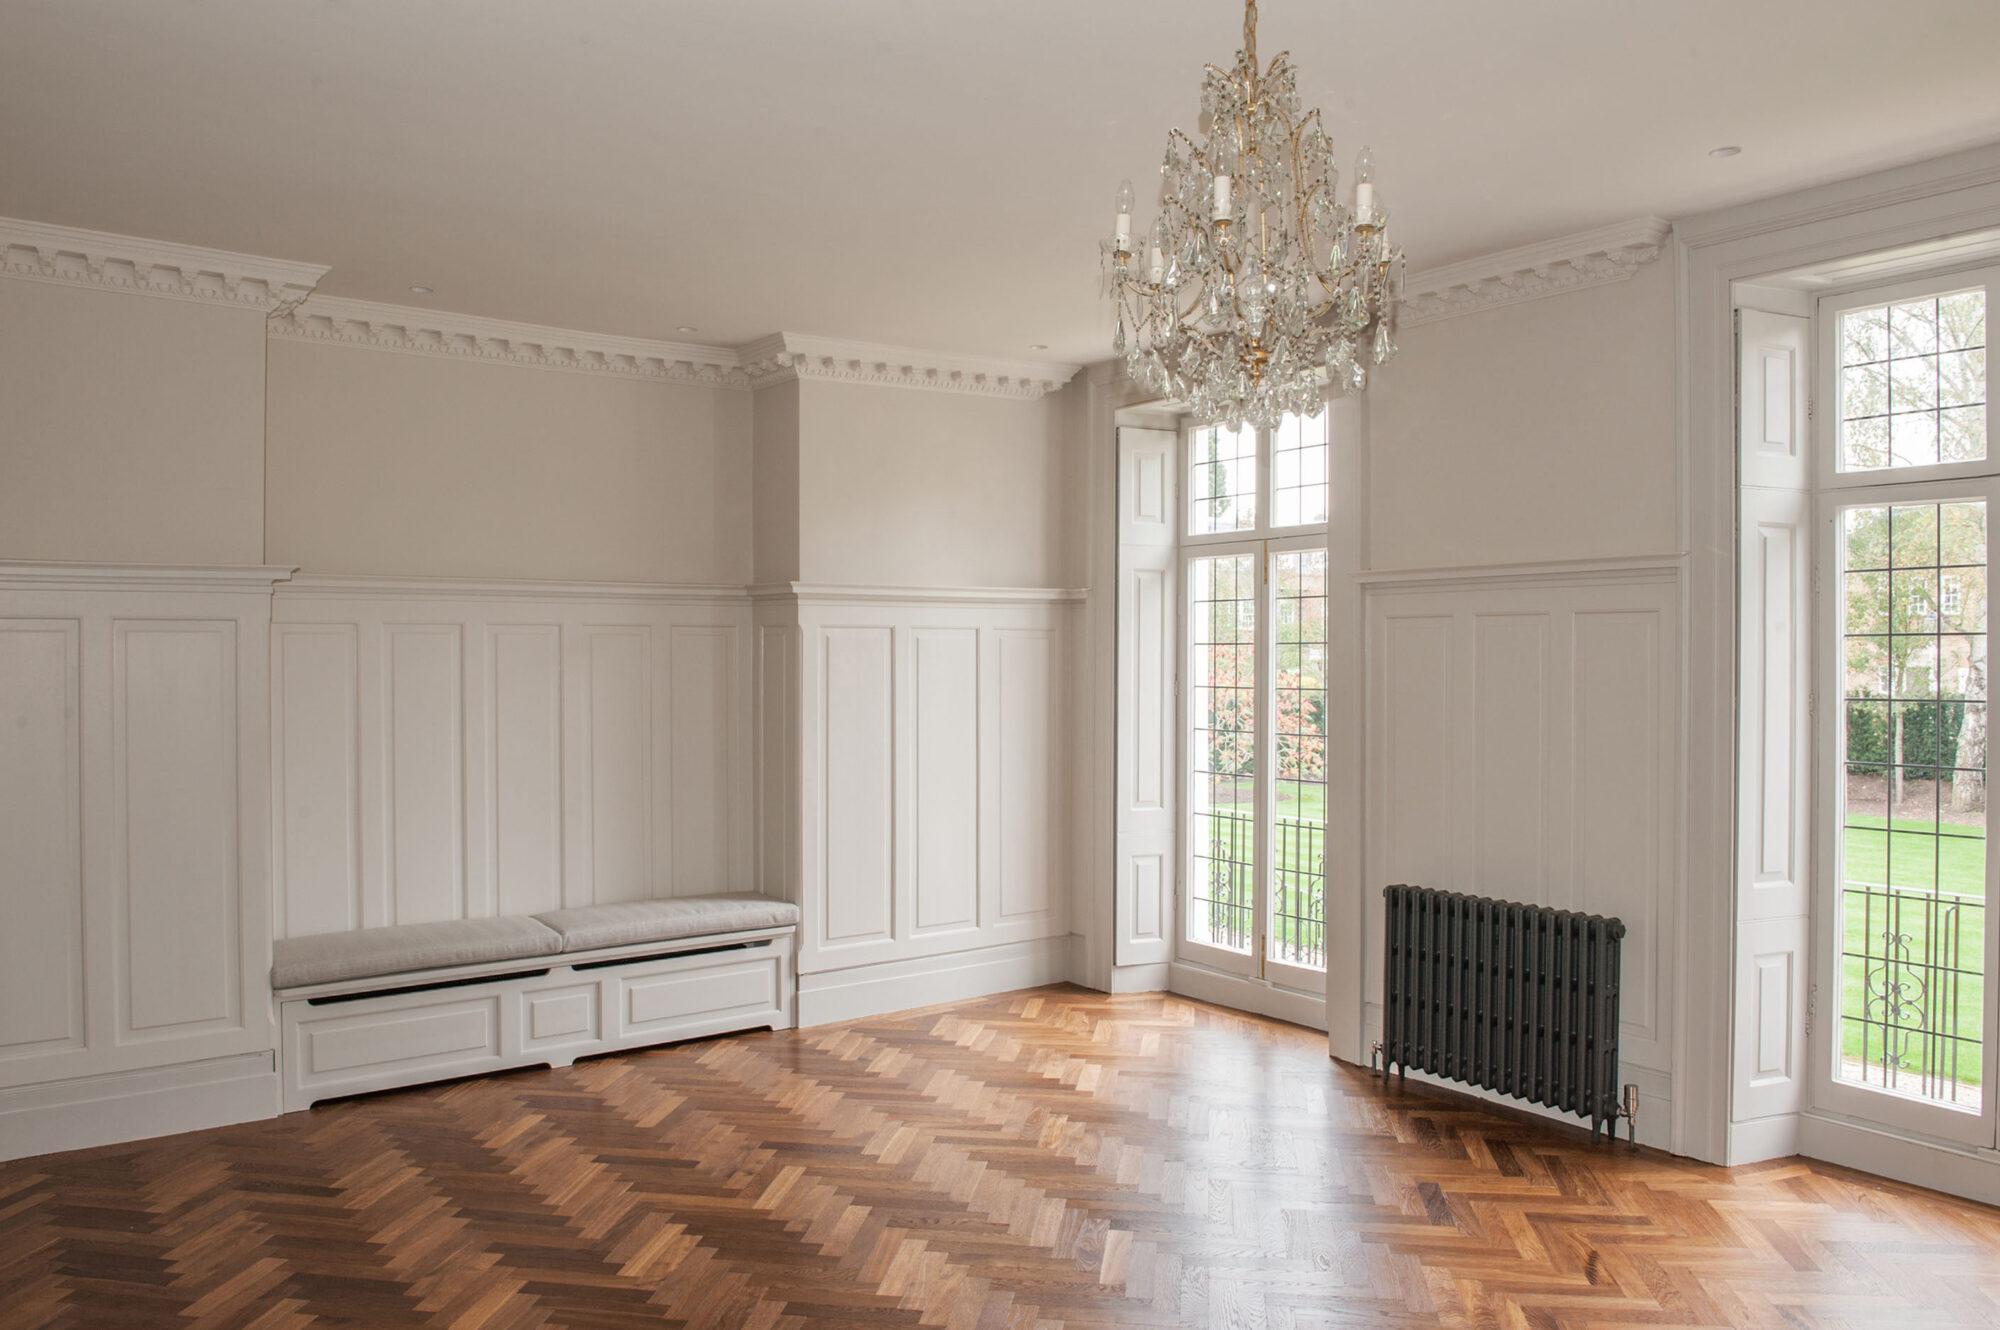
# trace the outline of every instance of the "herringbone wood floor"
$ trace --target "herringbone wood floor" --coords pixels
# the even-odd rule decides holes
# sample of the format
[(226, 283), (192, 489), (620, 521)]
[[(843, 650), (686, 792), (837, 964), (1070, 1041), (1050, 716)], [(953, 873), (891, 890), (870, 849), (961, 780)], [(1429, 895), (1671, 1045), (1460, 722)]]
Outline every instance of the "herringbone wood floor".
[(1801, 1161), (1730, 1171), (1609, 1147), (1423, 1091), (1396, 1091), (1327, 1059), (1320, 1035), (1181, 999), (1052, 988), (798, 1032), (741, 1036), (335, 1104), (270, 1122), (0, 1166), (0, 1326), (718, 1327), (943, 1326), (982, 1330), (1112, 1326), (1928, 1326), (2000, 1323), (2000, 1212)]

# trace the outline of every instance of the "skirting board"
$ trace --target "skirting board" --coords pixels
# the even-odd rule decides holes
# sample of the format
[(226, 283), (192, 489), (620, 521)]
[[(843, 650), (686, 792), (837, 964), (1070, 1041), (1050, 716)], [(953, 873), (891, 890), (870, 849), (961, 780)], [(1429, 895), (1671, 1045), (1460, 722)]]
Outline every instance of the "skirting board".
[(1068, 934), (904, 961), (896, 961), (799, 975), (798, 1020), (801, 1027), (837, 1022), (1065, 981), (1070, 973), (1071, 938)]
[(1726, 1163), (1731, 1166), (1744, 1165), (1792, 1156), (1800, 1153), (1801, 1119), (1799, 1114), (1782, 1114), (1730, 1123)]
[(1112, 968), (1109, 991), (1114, 994), (1164, 991), (1170, 988), (1170, 965), (1164, 962), (1117, 966)]
[(1175, 961), (1169, 968), (1168, 988), (1176, 994), (1301, 1025), (1323, 1032), (1328, 1028), (1325, 997), (1279, 987), (1262, 981)]
[(275, 1117), (281, 1100), (274, 1052), (259, 1052), (192, 1063), (11, 1089), (0, 1093), (0, 1161), (105, 1145)]
[[(1647, 1068), (1623, 1066), (1620, 1073), (1622, 1082), (1638, 1085), (1639, 1091), (1639, 1109), (1637, 1139), (1640, 1144), (1671, 1152), (1671, 1078)], [(1408, 1082), (1432, 1086), (1491, 1103), (1499, 1107), (1541, 1118), (1557, 1124), (1588, 1129), (1588, 1119), (1461, 1082), (1412, 1070), (1407, 1073)], [(1617, 1140), (1624, 1142), (1628, 1126), (1622, 1119), (1616, 1125)]]
[(2000, 1152), (1922, 1142), (1859, 1124), (1806, 1113), (1799, 1116), (1799, 1153), (1809, 1157), (1991, 1205), (2000, 1205)]

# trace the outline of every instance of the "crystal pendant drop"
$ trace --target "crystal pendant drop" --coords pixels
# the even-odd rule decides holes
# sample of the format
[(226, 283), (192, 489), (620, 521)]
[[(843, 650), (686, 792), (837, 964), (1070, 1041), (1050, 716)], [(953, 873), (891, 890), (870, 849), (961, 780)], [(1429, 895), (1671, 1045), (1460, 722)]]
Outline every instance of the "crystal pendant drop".
[(1386, 364), (1394, 355), (1397, 349), (1390, 336), (1387, 322), (1379, 322), (1373, 339), (1372, 356), (1374, 364), (1378, 366)]
[(1345, 340), (1339, 340), (1330, 347), (1327, 358), (1329, 376), (1333, 383), (1345, 391), (1349, 374), (1353, 366), (1353, 345)]

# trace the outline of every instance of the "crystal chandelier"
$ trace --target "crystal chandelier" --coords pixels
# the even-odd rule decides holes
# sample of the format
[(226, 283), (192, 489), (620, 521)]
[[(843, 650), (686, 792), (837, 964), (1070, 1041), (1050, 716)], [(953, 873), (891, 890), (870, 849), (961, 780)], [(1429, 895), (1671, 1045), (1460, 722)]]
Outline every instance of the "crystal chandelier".
[(1395, 355), (1390, 316), (1404, 277), (1404, 256), (1387, 235), (1388, 211), (1374, 186), (1372, 155), (1361, 150), (1349, 201), (1340, 201), (1332, 147), (1316, 109), (1300, 115), (1295, 72), (1285, 52), (1260, 72), (1256, 59), (1256, 0), (1246, 0), (1243, 47), (1232, 70), (1206, 65), (1201, 107), (1205, 143), (1173, 128), (1161, 167), (1160, 211), (1142, 245), (1134, 244), (1134, 192), (1129, 179), (1119, 186), (1115, 235), (1104, 247), (1107, 286), (1118, 307), (1114, 346), (1135, 382), (1183, 403), (1201, 420), (1269, 426), (1286, 413), (1317, 414), (1329, 386), (1340, 392), (1365, 390), (1369, 363), (1379, 366)]

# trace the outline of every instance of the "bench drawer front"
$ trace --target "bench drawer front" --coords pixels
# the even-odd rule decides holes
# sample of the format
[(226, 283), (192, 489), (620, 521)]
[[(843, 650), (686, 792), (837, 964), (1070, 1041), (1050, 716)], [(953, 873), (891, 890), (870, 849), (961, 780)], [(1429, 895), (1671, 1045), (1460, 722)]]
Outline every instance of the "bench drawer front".
[(288, 1003), (287, 1042), (297, 1088), (321, 1095), (367, 1089), (380, 1084), (403, 1083), (410, 1071), (420, 1068), (428, 1078), (445, 1078), (497, 1065), (502, 1058), (501, 994), (488, 994), (448, 1001), (410, 1002), (393, 998), (381, 1004), (344, 1004), (326, 1009)]
[(600, 1010), (600, 987), (597, 982), (526, 991), (520, 995), (523, 1003), (523, 1048), (528, 1050), (597, 1043), (602, 1037)]
[(674, 963), (618, 975), (620, 1039), (671, 1036), (684, 1030), (692, 1037), (734, 1020), (769, 1017), (782, 1009), (782, 959), (776, 954), (754, 953), (749, 956), (738, 954)]

